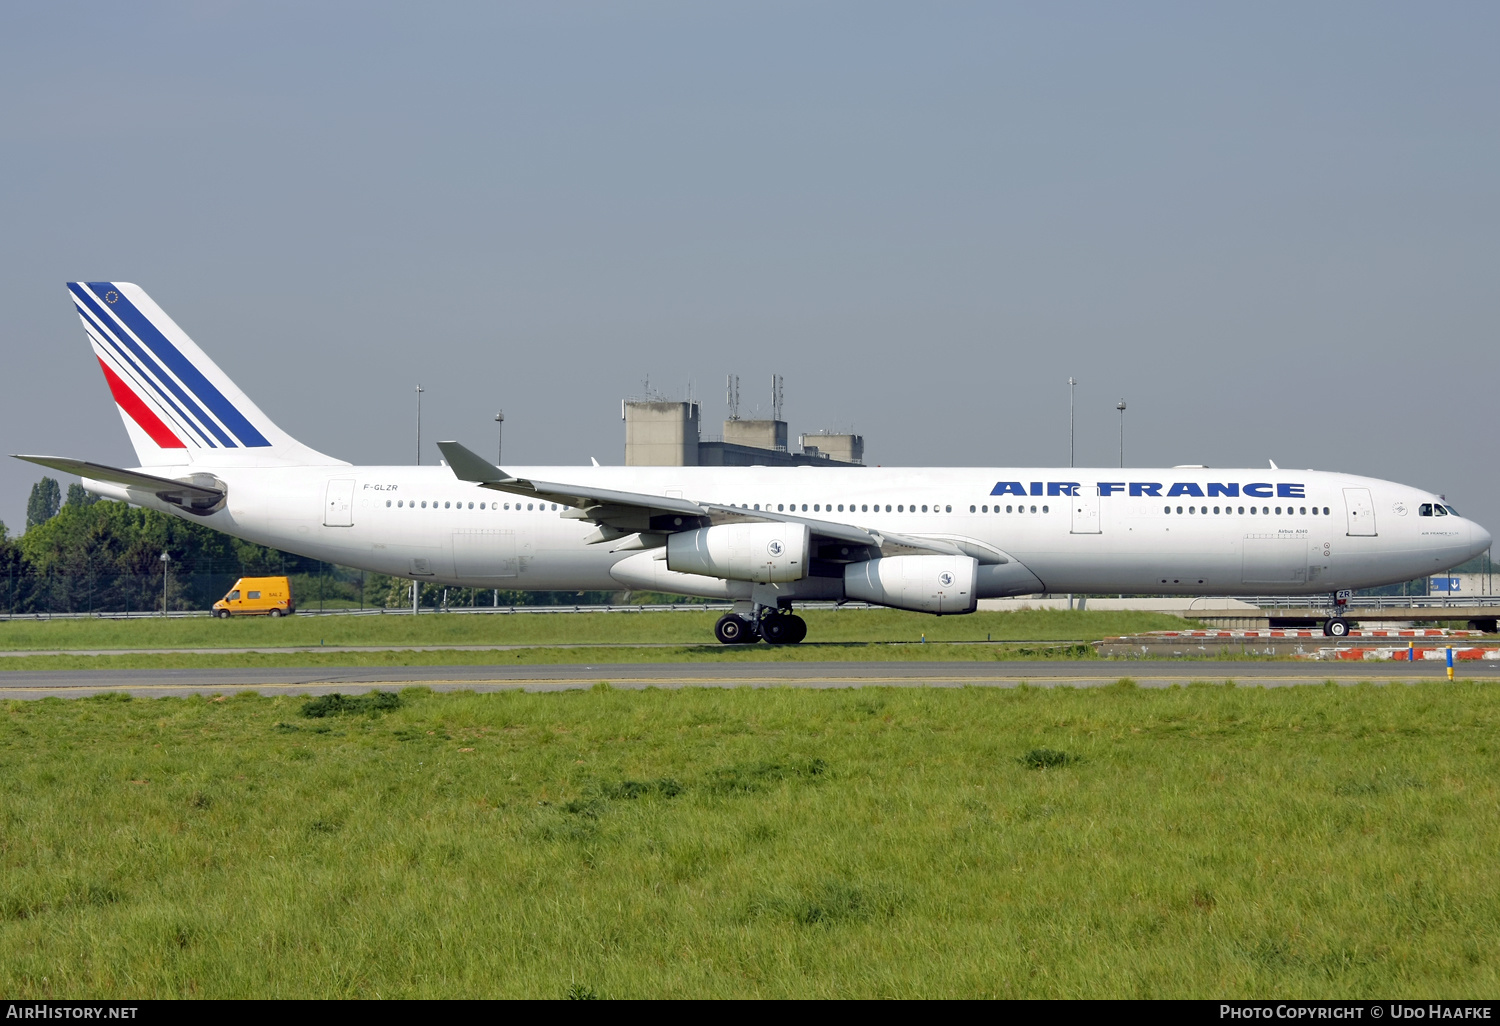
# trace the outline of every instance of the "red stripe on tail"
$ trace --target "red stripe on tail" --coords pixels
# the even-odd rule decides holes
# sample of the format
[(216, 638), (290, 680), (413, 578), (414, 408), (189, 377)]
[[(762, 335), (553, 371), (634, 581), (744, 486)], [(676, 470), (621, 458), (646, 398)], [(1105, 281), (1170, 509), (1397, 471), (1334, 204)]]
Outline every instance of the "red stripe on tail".
[(160, 448), (186, 448), (185, 444), (176, 437), (173, 433), (118, 375), (113, 372), (101, 359), (99, 362), (114, 400), (149, 436)]

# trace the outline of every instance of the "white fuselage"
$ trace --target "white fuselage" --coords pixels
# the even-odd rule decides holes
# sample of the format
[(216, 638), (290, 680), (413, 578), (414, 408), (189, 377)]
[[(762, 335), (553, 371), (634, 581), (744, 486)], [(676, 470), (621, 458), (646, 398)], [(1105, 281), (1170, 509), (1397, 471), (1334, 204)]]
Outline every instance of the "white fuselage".
[[(1489, 534), (1462, 516), (1419, 516), (1419, 507), (1441, 501), (1429, 493), (1388, 481), (1315, 471), (907, 468), (509, 467), (516, 477), (764, 509), (909, 536), (961, 536), (992, 545), (1028, 569), (1041, 586), (1009, 576), (988, 593), (1309, 594), (1409, 580), (1456, 565), (1489, 546)], [(191, 516), (145, 493), (103, 482), (85, 482), (93, 492), (178, 515), (250, 541), (357, 568), (460, 586), (533, 590), (604, 590), (635, 581), (616, 567), (652, 556), (609, 543), (587, 544), (595, 525), (566, 517), (559, 506), (457, 480), (447, 467), (339, 466), (216, 469), (195, 463), (193, 470), (217, 475), (229, 488), (226, 507), (206, 517)], [(668, 590), (712, 595), (719, 583), (703, 578)], [(827, 587), (792, 593), (830, 598)]]

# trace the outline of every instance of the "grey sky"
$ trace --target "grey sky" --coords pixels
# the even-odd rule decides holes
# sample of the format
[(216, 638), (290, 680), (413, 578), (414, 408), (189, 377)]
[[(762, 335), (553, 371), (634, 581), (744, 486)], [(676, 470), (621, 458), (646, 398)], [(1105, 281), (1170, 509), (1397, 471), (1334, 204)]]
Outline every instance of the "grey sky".
[[(1114, 465), (1117, 399), (1127, 397), (1126, 463), (1305, 466), (1370, 474), (1439, 490), (1494, 532), (1500, 524), (1500, 482), (1494, 470), (1500, 191), (1500, 9), (1491, 4), (761, 4), (13, 4), (0, 7), (0, 334), (8, 380), (0, 421), (4, 449), (131, 463), (130, 447), (63, 287), (72, 278), (139, 282), (290, 433), (355, 463), (413, 461), (413, 384), (426, 386), (424, 436), (493, 447), (495, 408), (505, 407), (507, 463), (620, 463), (619, 398), (652, 386), (678, 396), (692, 380), (710, 426), (723, 417), (723, 375), (740, 373), (746, 409), (768, 402), (770, 373), (784, 373), (791, 431), (855, 426), (873, 463), (962, 465), (1067, 463), (1067, 375), (1078, 377), (1078, 463)], [(0, 461), (0, 518), (17, 531), (37, 468)]]

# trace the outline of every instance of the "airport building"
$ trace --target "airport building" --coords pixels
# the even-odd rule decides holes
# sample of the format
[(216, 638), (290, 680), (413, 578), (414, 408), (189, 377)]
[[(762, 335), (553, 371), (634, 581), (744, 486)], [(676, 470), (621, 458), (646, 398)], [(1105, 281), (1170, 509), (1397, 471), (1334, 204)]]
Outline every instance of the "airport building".
[(743, 419), (738, 416), (738, 381), (732, 377), (729, 392), (730, 417), (724, 421), (720, 437), (706, 436), (701, 432), (701, 408), (696, 401), (668, 401), (656, 398), (622, 400), (621, 413), (625, 426), (625, 466), (863, 466), (864, 443), (861, 434), (820, 432), (800, 434), (798, 452), (789, 447), (788, 423), (781, 418), (780, 377), (775, 377), (773, 387), (773, 417), (769, 419)]

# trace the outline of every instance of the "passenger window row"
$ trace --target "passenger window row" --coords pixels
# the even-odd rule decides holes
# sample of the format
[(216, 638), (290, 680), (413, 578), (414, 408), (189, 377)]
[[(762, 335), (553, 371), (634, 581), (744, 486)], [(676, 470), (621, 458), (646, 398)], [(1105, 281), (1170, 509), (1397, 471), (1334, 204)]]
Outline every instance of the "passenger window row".
[[(1004, 509), (1004, 513), (1011, 513), (1013, 509), (1017, 513), (1026, 513), (1028, 509), (1026, 505), (1007, 505)], [(970, 513), (979, 512), (990, 513), (990, 505), (983, 505), (977, 511), (975, 505), (970, 505)], [(1042, 513), (1050, 512), (1050, 505), (1043, 505), (1039, 508)], [(1032, 504), (1029, 508), (1029, 513), (1038, 513), (1038, 507)], [(997, 504), (992, 511), (997, 514), (1002, 512), (1001, 507)]]
[[(1252, 506), (1248, 508), (1248, 515), (1272, 515), (1273, 511), (1271, 507), (1256, 507)], [(1287, 506), (1284, 515), (1308, 515), (1309, 507), (1293, 507)], [(1187, 514), (1209, 515), (1210, 507), (1204, 506), (1201, 510), (1194, 506), (1189, 506), (1186, 510)], [(1225, 506), (1222, 510), (1223, 514), (1236, 514), (1236, 508)], [(1279, 506), (1274, 508), (1274, 515), (1283, 515), (1283, 507)], [(1172, 514), (1175, 510), (1170, 506), (1164, 506), (1164, 514)], [(1319, 507), (1313, 506), (1310, 514), (1315, 516), (1320, 514)], [(1212, 509), (1212, 514), (1221, 514), (1221, 508), (1215, 505)], [(1243, 515), (1247, 513), (1246, 507), (1237, 507), (1238, 514)], [(1327, 506), (1321, 508), (1321, 515), (1331, 515)], [(1176, 506), (1175, 514), (1183, 514), (1185, 509), (1181, 506)]]
[[(391, 500), (386, 499), (385, 507), (406, 508), (429, 508), (428, 501)], [(475, 509), (476, 503), (472, 501), (468, 502), (466, 508), (464, 502), (445, 501), (440, 504), (435, 499), (430, 505), (432, 509), (444, 508)], [(529, 511), (535, 509), (545, 511), (549, 509), (549, 503), (526, 503), (524, 508)], [(500, 511), (502, 507), (501, 502), (490, 502), (487, 506), (493, 511)], [(486, 502), (482, 501), (477, 504), (479, 510), (487, 509)], [(514, 505), (514, 511), (522, 511), (522, 504), (518, 501)], [(512, 503), (507, 502), (502, 505), (506, 511), (512, 510)], [(554, 511), (559, 510), (559, 505), (551, 502), (550, 509)]]
[[(835, 505), (831, 503), (800, 503), (782, 503), (773, 504), (769, 502), (764, 505), (764, 511), (791, 512), (835, 512)], [(943, 512), (952, 513), (952, 504), (908, 504), (884, 504), (884, 512)], [(865, 504), (847, 503), (847, 512), (882, 512), (881, 504)], [(740, 508), (758, 511), (762, 509), (762, 503), (740, 504)], [(836, 506), (837, 512), (846, 512), (846, 504), (841, 503)]]

